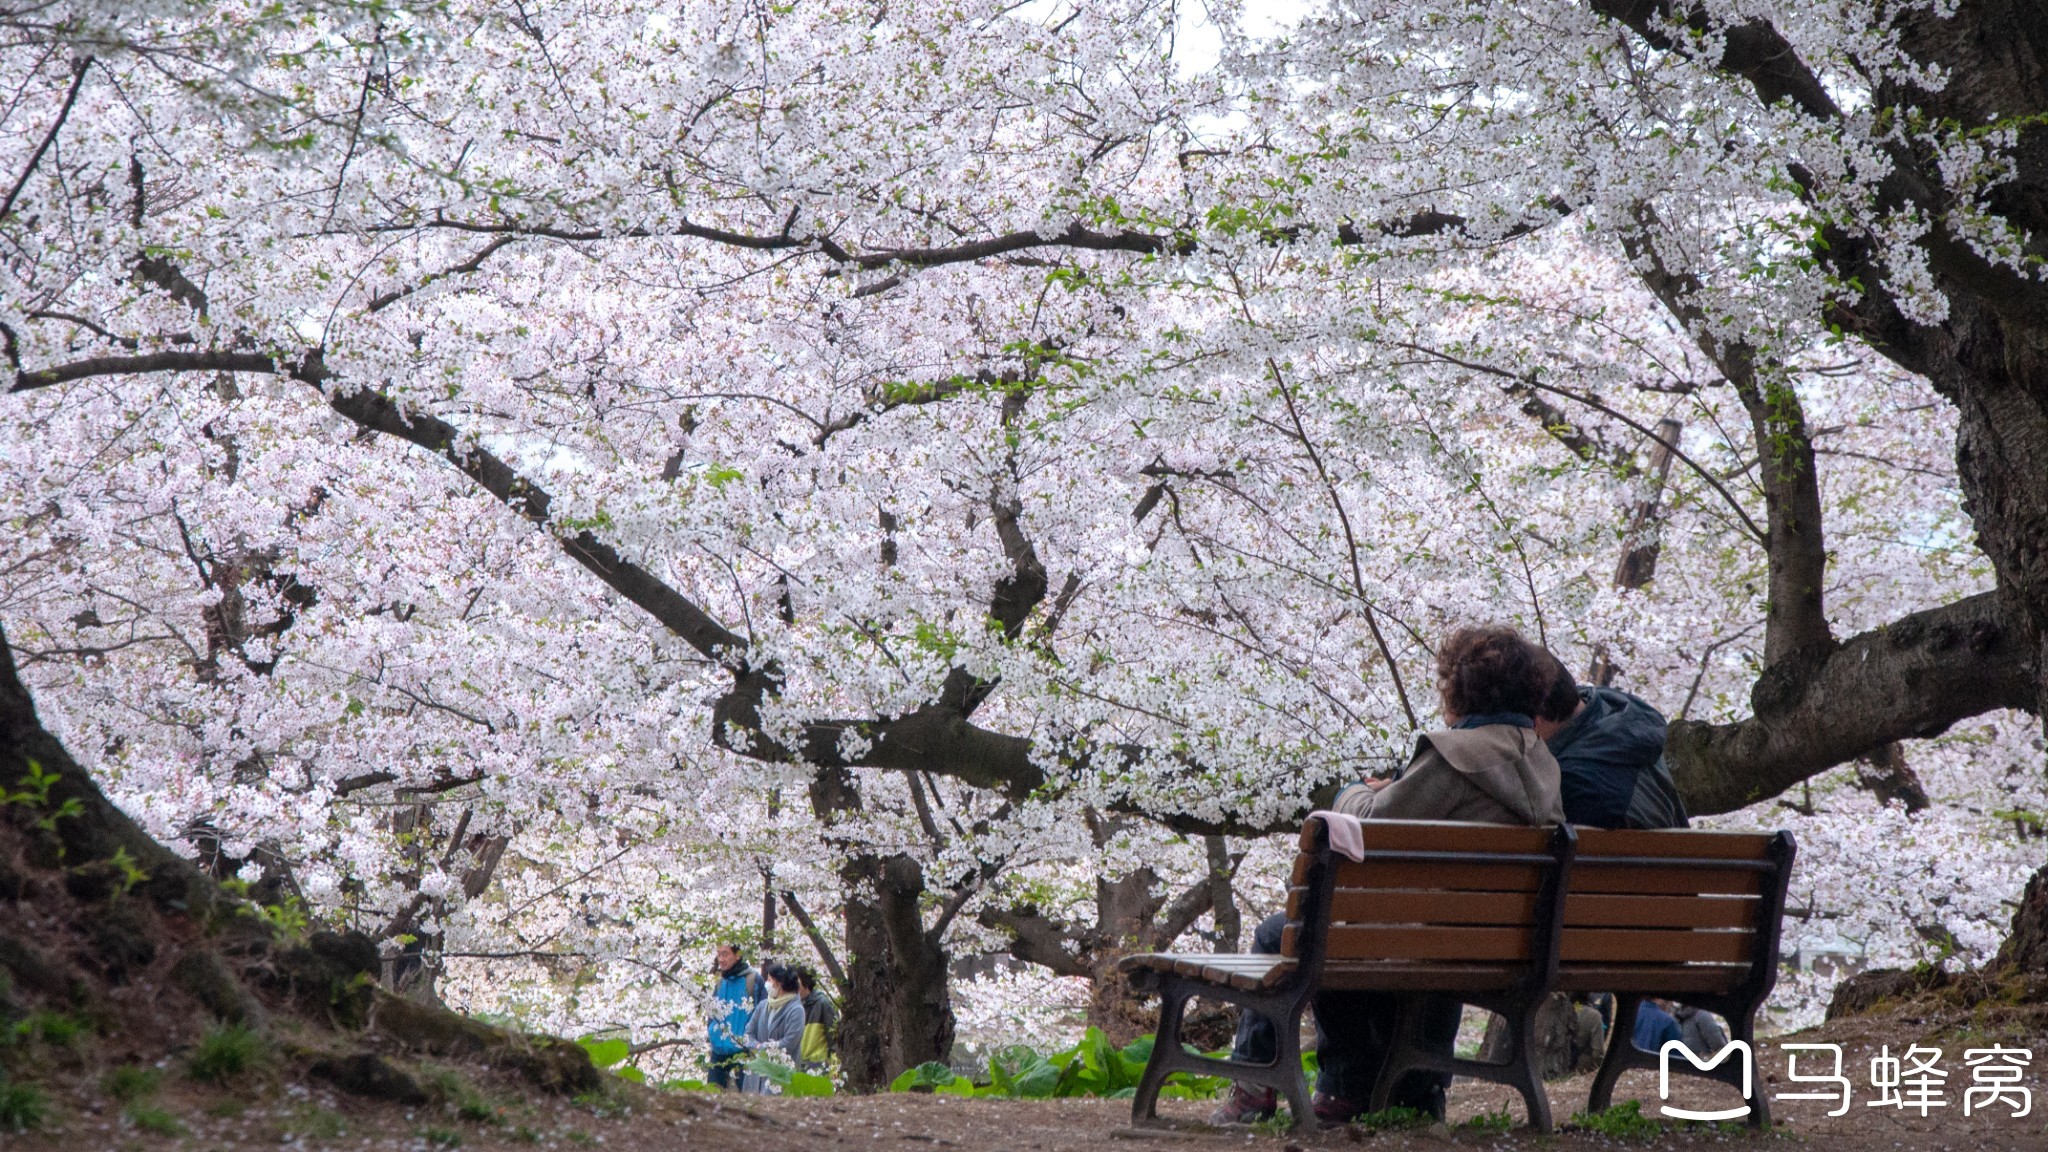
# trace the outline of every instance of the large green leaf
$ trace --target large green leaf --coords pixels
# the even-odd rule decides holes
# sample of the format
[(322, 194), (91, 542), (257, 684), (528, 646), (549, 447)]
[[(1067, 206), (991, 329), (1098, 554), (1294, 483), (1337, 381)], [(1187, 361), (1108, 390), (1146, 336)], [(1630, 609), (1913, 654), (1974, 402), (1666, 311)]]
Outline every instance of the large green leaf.
[(766, 1052), (758, 1052), (740, 1065), (745, 1071), (763, 1078), (787, 1091), (797, 1070), (789, 1064)]
[(919, 1088), (936, 1089), (953, 1083), (958, 1077), (948, 1065), (937, 1061), (924, 1063), (905, 1071), (890, 1083), (890, 1092), (907, 1092)]
[(631, 1055), (630, 1043), (626, 1039), (586, 1036), (578, 1040), (578, 1044), (584, 1048), (594, 1065), (601, 1069), (609, 1069), (621, 1063)]
[(829, 1077), (800, 1071), (794, 1071), (785, 1090), (786, 1095), (798, 1097), (816, 1097), (831, 1096), (835, 1094), (835, 1086)]

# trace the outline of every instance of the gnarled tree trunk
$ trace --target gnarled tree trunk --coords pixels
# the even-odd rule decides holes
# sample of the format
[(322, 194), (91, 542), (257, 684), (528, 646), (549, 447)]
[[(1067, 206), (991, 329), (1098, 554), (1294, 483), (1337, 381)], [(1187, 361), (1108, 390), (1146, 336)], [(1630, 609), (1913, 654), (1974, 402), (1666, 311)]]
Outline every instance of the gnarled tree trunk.
[(843, 865), (848, 984), (842, 1004), (840, 1055), (848, 1086), (857, 1091), (883, 1090), (898, 1073), (923, 1063), (949, 1060), (955, 1033), (947, 954), (924, 925), (921, 902), (926, 890), (921, 866), (911, 857), (858, 854)]

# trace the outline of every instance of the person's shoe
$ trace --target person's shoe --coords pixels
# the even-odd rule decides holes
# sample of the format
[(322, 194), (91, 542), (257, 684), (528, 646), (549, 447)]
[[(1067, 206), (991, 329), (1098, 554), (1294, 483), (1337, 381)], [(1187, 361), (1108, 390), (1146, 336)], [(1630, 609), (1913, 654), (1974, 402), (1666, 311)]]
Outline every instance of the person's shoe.
[(1347, 1124), (1364, 1112), (1364, 1108), (1346, 1099), (1316, 1092), (1311, 1099), (1312, 1111), (1318, 1123), (1331, 1126)]
[(1277, 1110), (1277, 1093), (1271, 1087), (1252, 1089), (1240, 1084), (1233, 1084), (1230, 1096), (1210, 1114), (1210, 1123), (1218, 1126), (1260, 1123), (1273, 1118)]
[(1431, 1083), (1424, 1089), (1405, 1093), (1390, 1101), (1390, 1106), (1405, 1107), (1427, 1114), (1434, 1120), (1441, 1121), (1446, 1118), (1447, 1102), (1445, 1090), (1440, 1084)]

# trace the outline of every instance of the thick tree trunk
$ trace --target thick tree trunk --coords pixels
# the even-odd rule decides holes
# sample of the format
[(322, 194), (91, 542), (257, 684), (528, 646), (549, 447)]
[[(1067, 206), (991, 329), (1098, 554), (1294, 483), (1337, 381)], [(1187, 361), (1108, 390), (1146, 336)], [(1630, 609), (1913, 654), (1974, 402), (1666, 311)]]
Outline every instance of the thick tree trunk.
[(946, 953), (924, 928), (921, 899), (926, 891), (920, 866), (909, 856), (879, 857), (860, 853), (844, 864), (847, 980), (840, 1029), (840, 1057), (849, 1088), (859, 1092), (884, 1090), (897, 1074), (924, 1062), (949, 1060), (955, 1032)]
[(2031, 878), (2015, 911), (2009, 935), (1999, 951), (1995, 963), (1997, 967), (2048, 978), (2048, 866), (2044, 866)]
[[(845, 931), (839, 1055), (848, 1086), (855, 1091), (884, 1090), (895, 1076), (919, 1063), (948, 1060), (956, 1027), (950, 1001), (949, 960), (937, 935), (925, 929), (923, 902), (926, 888), (920, 864), (908, 855), (879, 856), (848, 839), (836, 836), (833, 843), (847, 854), (841, 866)], [(813, 812), (828, 829), (862, 811), (863, 801), (855, 777), (843, 768), (819, 769), (808, 789)]]

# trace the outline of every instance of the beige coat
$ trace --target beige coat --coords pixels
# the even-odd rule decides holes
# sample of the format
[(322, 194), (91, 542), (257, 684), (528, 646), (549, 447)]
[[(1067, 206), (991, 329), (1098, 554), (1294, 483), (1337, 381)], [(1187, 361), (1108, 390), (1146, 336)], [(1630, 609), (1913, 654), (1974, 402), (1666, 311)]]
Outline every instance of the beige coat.
[(1416, 752), (1400, 778), (1378, 791), (1359, 783), (1342, 790), (1330, 807), (1363, 819), (1399, 819), (1535, 825), (1561, 824), (1565, 820), (1560, 797), (1559, 766), (1532, 729), (1497, 723), (1470, 729), (1440, 731), (1418, 737)]

